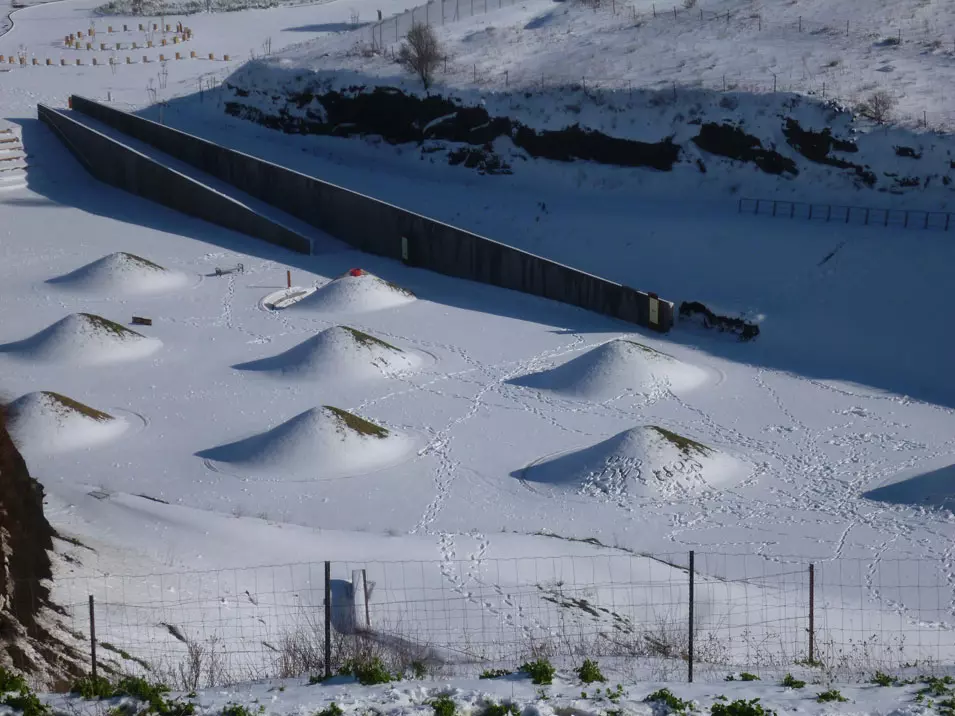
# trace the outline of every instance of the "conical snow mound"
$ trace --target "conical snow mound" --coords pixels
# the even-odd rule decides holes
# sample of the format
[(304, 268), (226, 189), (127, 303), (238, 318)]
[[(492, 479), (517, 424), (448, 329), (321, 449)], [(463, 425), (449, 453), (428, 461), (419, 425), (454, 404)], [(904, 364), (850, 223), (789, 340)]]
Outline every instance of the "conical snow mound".
[(189, 284), (189, 278), (185, 273), (166, 269), (146, 259), (124, 252), (117, 252), (104, 257), (62, 276), (50, 279), (47, 283), (66, 289), (79, 292), (116, 295), (135, 295), (165, 292), (183, 288)]
[(300, 301), (291, 306), (287, 310), (352, 313), (362, 313), (400, 306), (414, 301), (417, 297), (411, 292), (365, 271), (355, 270), (331, 281)]
[(77, 313), (68, 316), (25, 340), (0, 346), (0, 351), (31, 360), (44, 360), (86, 365), (99, 365), (132, 360), (150, 355), (163, 345), (158, 339), (148, 337), (99, 316), (85, 313)]
[(589, 400), (604, 400), (628, 393), (648, 393), (667, 387), (676, 392), (689, 390), (706, 382), (707, 374), (702, 369), (682, 362), (671, 356), (629, 340), (616, 338), (552, 369), (519, 377), (513, 380), (514, 384), (542, 390), (547, 390)]
[(345, 326), (337, 326), (325, 330), (280, 354), (267, 358), (237, 365), (237, 369), (275, 373), (290, 377), (311, 378), (325, 378), (337, 381), (352, 380), (365, 380), (412, 370), (418, 367), (421, 361), (419, 356), (402, 350), (367, 334)]
[(390, 431), (340, 409), (328, 405), (308, 410), (267, 431), (239, 441), (201, 452), (199, 456), (213, 462), (227, 463), (240, 472), (260, 475), (263, 479), (299, 481), (328, 479), (363, 474), (395, 464), (414, 450), (414, 442), (410, 437)]
[(671, 497), (690, 494), (730, 483), (741, 474), (741, 465), (737, 460), (711, 448), (657, 426), (640, 426), (625, 431), (589, 447), (569, 452), (535, 464), (523, 471), (522, 479), (559, 490), (569, 490), (601, 497)]
[(7, 406), (9, 431), (17, 445), (25, 452), (37, 452), (52, 453), (94, 446), (116, 438), (129, 427), (126, 421), (90, 407), (54, 392), (43, 391), (26, 394)]

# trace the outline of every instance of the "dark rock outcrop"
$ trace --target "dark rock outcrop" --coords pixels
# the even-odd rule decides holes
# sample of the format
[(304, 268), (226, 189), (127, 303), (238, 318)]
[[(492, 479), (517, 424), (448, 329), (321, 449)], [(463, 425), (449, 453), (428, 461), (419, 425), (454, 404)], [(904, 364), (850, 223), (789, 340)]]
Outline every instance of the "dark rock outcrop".
[(796, 164), (791, 158), (786, 157), (771, 149), (764, 149), (759, 138), (747, 134), (740, 128), (727, 124), (711, 123), (702, 124), (699, 134), (691, 140), (705, 152), (744, 162), (752, 162), (764, 172), (776, 175), (788, 174), (795, 176), (799, 173)]
[[(680, 157), (680, 147), (669, 137), (655, 143), (617, 138), (575, 125), (558, 130), (536, 130), (508, 117), (492, 117), (484, 107), (469, 107), (439, 96), (420, 97), (389, 87), (351, 87), (344, 91), (304, 92), (289, 95), (288, 101), (300, 112), (293, 114), (286, 105), (272, 115), (254, 106), (238, 102), (227, 102), (225, 108), (228, 114), (288, 133), (346, 137), (372, 135), (381, 137), (390, 144), (423, 143), (426, 139), (479, 147), (479, 154), (460, 149), (449, 153), (449, 163), (473, 167), (491, 173), (509, 173), (498, 169), (507, 165), (502, 159), (493, 157), (492, 143), (499, 138), (505, 138), (532, 157), (561, 161), (588, 160), (616, 166), (646, 167), (669, 172)], [(248, 96), (248, 91), (228, 85), (240, 97)]]

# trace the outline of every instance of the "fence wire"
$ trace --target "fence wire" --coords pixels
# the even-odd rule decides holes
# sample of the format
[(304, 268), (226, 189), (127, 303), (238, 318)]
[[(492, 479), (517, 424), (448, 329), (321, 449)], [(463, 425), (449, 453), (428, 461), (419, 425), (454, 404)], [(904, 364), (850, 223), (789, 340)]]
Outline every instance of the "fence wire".
[(567, 669), (591, 657), (622, 677), (662, 680), (686, 679), (691, 658), (697, 680), (718, 679), (744, 670), (766, 678), (791, 672), (849, 681), (868, 678), (876, 669), (891, 673), (914, 669), (920, 674), (949, 672), (955, 661), (955, 591), (939, 565), (926, 561), (840, 559), (811, 566), (797, 558), (773, 562), (754, 556), (695, 554), (693, 616), (690, 621), (688, 554), (640, 555), (617, 553), (608, 555), (401, 562), (329, 562), (324, 562), (176, 573), (56, 579), (53, 597), (64, 610), (59, 619), (65, 634), (88, 646), (92, 614), (101, 669), (118, 673), (146, 673), (185, 690), (270, 677), (324, 676), (353, 661), (378, 656), (392, 671), (471, 676), (493, 669), (513, 670), (529, 659), (544, 657)]

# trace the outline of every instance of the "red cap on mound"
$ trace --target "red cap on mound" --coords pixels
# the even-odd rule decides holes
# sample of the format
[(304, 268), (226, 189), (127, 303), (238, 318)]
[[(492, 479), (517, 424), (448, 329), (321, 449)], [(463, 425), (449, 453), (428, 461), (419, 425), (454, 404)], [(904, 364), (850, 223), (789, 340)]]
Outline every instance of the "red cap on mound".
[(358, 268), (353, 268), (348, 272), (350, 276), (355, 276), (355, 277), (363, 275), (365, 273), (362, 269)]

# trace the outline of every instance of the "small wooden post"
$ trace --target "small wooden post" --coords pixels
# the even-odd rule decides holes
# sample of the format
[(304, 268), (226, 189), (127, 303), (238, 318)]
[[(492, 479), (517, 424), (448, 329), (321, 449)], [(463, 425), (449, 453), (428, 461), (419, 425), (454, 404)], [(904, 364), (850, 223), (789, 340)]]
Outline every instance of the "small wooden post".
[(324, 649), (325, 671), (325, 678), (330, 678), (332, 674), (331, 665), (331, 576), (330, 561), (325, 561), (325, 611), (324, 618), (325, 628)]
[(369, 593), (366, 569), (362, 568), (362, 577), (364, 596), (365, 605), (366, 627), (370, 629), (371, 624), (370, 623), (369, 594)]
[(94, 681), (97, 677), (96, 637), (95, 630), (95, 608), (94, 597), (91, 593), (89, 597), (90, 636), (91, 660), (91, 674)]
[(688, 682), (692, 684), (693, 680), (694, 644), (694, 598), (695, 552), (691, 550), (689, 553), (689, 567), (688, 571), (689, 583), (689, 607), (688, 630)]
[(287, 270), (287, 288), (290, 289), (291, 287), (291, 274), (290, 270)]
[(814, 588), (815, 584), (814, 563), (809, 563), (809, 616), (808, 661), (811, 666), (814, 662)]

